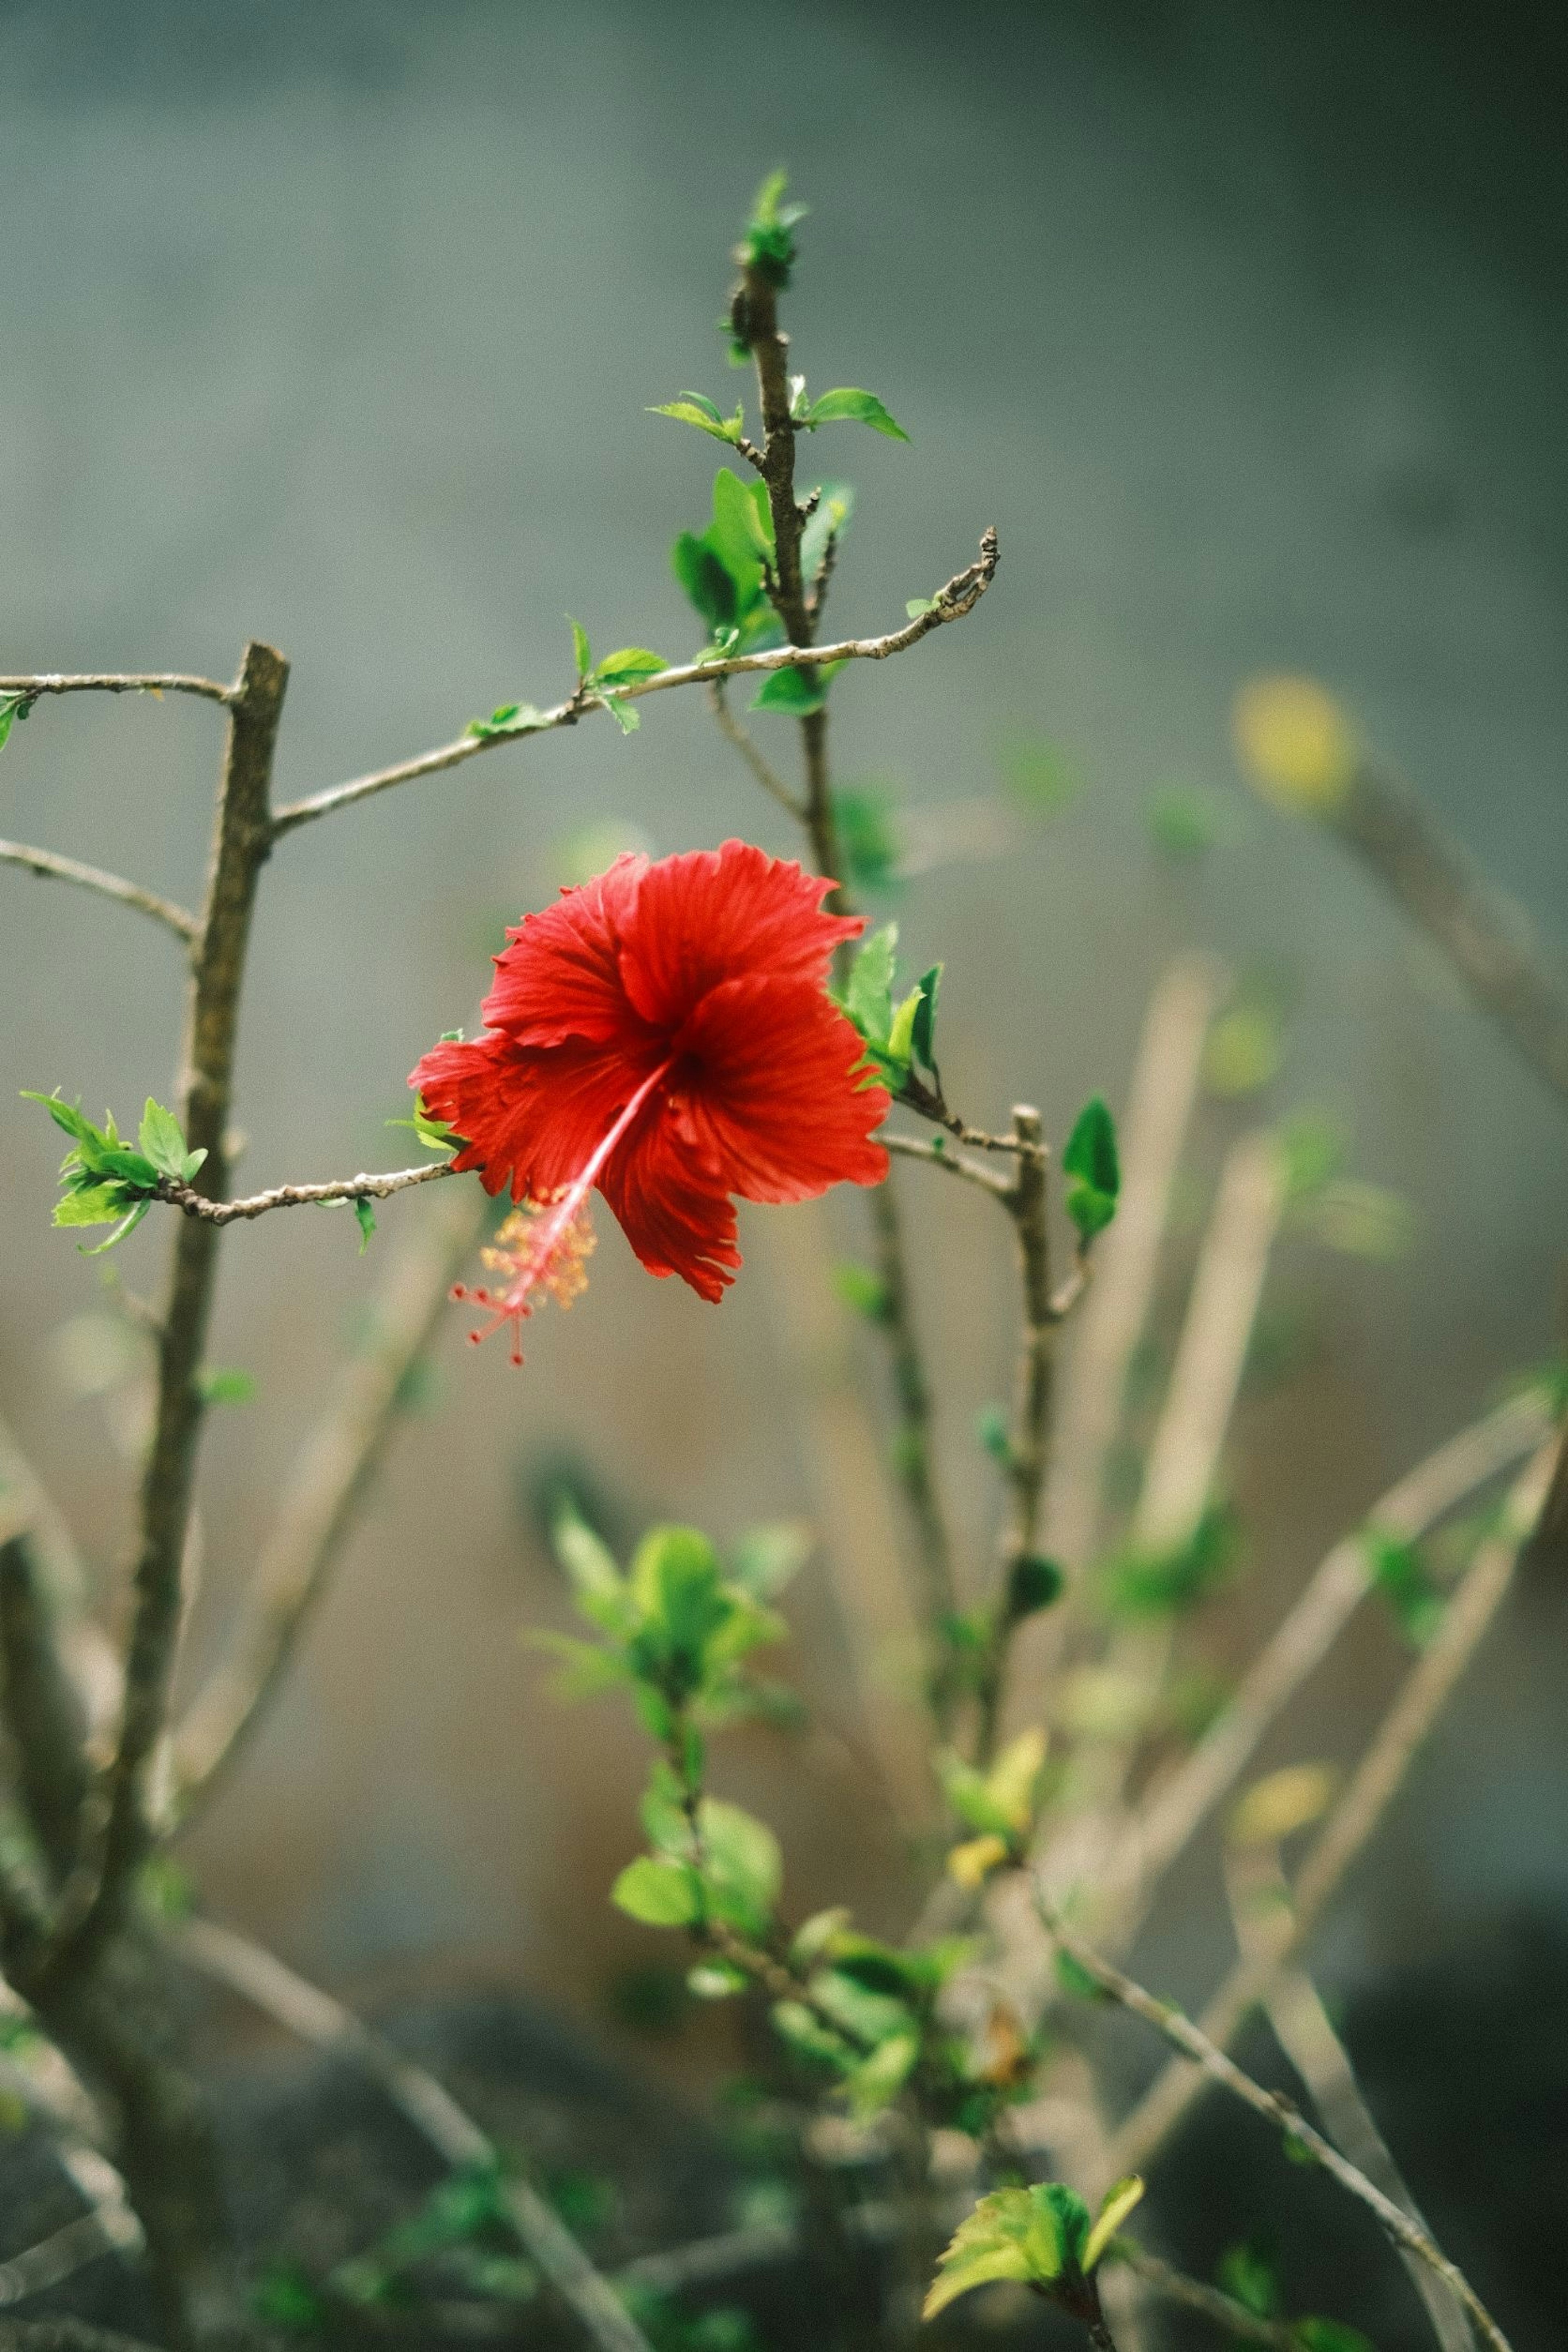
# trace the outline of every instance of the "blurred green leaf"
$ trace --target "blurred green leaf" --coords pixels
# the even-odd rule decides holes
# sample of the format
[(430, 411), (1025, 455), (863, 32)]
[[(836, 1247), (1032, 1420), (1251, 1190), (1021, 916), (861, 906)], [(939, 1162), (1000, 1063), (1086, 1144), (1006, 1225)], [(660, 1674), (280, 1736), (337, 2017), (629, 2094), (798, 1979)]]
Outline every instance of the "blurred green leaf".
[(363, 1255), (376, 1230), (376, 1218), (372, 1200), (362, 1196), (354, 1199), (352, 1203), (360, 1234), (360, 1254)]
[(513, 702), (497, 708), (489, 718), (476, 718), (468, 723), (464, 732), (468, 738), (486, 740), (529, 733), (549, 723), (546, 715), (531, 703)]
[(834, 1287), (842, 1301), (870, 1322), (880, 1323), (886, 1319), (890, 1305), (887, 1285), (881, 1276), (870, 1267), (851, 1261), (838, 1263), (833, 1269)]
[(198, 1375), (197, 1385), (205, 1402), (209, 1405), (243, 1404), (251, 1401), (257, 1389), (254, 1374), (239, 1368), (212, 1368), (203, 1370)]
[(753, 710), (773, 710), (801, 718), (826, 708), (827, 686), (847, 664), (841, 660), (807, 666), (783, 667), (769, 673), (751, 706)]
[(702, 1895), (697, 1874), (689, 1865), (643, 1856), (632, 1862), (618, 1874), (612, 1890), (612, 1901), (619, 1909), (641, 1923), (664, 1928), (693, 1926), (702, 1916)]
[(590, 641), (585, 632), (575, 619), (567, 614), (572, 632), (577, 673), (580, 680), (587, 679), (594, 667)]

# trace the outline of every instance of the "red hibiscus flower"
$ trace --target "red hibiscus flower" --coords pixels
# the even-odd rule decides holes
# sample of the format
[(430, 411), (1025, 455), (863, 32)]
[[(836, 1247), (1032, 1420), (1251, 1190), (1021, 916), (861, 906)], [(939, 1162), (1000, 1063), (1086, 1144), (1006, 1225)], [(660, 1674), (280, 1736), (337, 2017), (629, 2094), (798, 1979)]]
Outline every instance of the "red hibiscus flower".
[(584, 1281), (580, 1262), (592, 1244), (582, 1216), (591, 1189), (602, 1192), (644, 1266), (658, 1276), (679, 1275), (705, 1299), (718, 1301), (740, 1264), (732, 1195), (761, 1202), (798, 1202), (845, 1181), (873, 1184), (887, 1175), (887, 1153), (869, 1139), (889, 1110), (889, 1096), (857, 1075), (862, 1042), (825, 991), (833, 950), (863, 926), (821, 911), (831, 885), (735, 839), (718, 849), (649, 861), (631, 855), (508, 934), (478, 1040), (437, 1045), (410, 1076), (427, 1110), (464, 1139), (453, 1165), (478, 1171), (491, 1194), (509, 1183), (517, 1208), (486, 1259), (500, 1281), (466, 1294), (492, 1317), (478, 1339), (510, 1320), (516, 1332), (542, 1290), (567, 1304)]

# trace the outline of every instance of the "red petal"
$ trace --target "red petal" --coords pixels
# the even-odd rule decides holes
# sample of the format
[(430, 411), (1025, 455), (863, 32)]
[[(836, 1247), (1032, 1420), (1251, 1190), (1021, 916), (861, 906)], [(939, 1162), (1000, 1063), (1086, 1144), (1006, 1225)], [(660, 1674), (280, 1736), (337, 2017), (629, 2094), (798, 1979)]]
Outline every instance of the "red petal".
[(642, 877), (632, 919), (626, 926), (620, 971), (626, 994), (643, 1019), (670, 1030), (681, 1024), (706, 992), (727, 981), (752, 976), (824, 982), (836, 945), (864, 929), (859, 919), (828, 917), (820, 903), (834, 884), (805, 874), (798, 864), (778, 861), (751, 844), (731, 839), (721, 849), (667, 857), (648, 868)]
[(717, 1303), (742, 1260), (736, 1245), (737, 1218), (723, 1185), (678, 1131), (659, 1092), (657, 1111), (651, 1109), (611, 1159), (598, 1185), (645, 1269), (658, 1276), (678, 1275), (704, 1299)]
[(482, 1008), (485, 1024), (525, 1045), (552, 1046), (573, 1035), (602, 1042), (640, 1033), (642, 1024), (628, 1001), (619, 971), (623, 934), (635, 922), (639, 889), (647, 869), (647, 859), (626, 854), (590, 884), (565, 892), (554, 906), (530, 915), (508, 936), (511, 943), (495, 959), (497, 977)]
[(677, 1078), (689, 1081), (680, 1125), (699, 1156), (712, 1165), (725, 1188), (752, 1201), (780, 1202), (813, 1198), (840, 1181), (876, 1184), (888, 1175), (888, 1154), (869, 1139), (891, 1107), (888, 1092), (851, 1076), (865, 1050), (857, 1031), (821, 991), (808, 982), (747, 979), (726, 983), (706, 995), (677, 1042), (684, 1058)]
[(473, 1042), (438, 1045), (420, 1061), (410, 1079), (431, 1116), (447, 1120), (467, 1142), (453, 1164), (460, 1170), (479, 1169), (487, 1192), (499, 1193), (510, 1176), (513, 1199), (547, 1200), (580, 1172), (651, 1066), (646, 1056), (639, 1065), (621, 1051), (574, 1038), (547, 1052), (518, 1047), (510, 1038), (491, 1033)]

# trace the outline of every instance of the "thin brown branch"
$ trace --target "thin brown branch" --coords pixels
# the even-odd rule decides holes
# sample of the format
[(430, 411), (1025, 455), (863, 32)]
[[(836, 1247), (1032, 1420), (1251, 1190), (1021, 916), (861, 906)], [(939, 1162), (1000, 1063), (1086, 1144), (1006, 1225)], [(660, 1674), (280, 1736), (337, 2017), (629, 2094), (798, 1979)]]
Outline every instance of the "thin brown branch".
[(188, 945), (195, 940), (200, 927), (195, 917), (175, 903), (125, 878), (55, 852), (0, 839), (0, 863), (14, 865), (41, 878), (52, 878), (70, 883), (122, 903), (163, 924)]
[[(740, 675), (820, 666), (842, 660), (882, 660), (908, 649), (932, 631), (972, 612), (994, 575), (997, 560), (996, 534), (989, 529), (982, 537), (980, 557), (946, 584), (930, 608), (903, 627), (880, 635), (822, 646), (791, 646), (752, 654), (721, 656), (668, 668), (615, 689), (621, 701)], [(364, 776), (278, 810), (273, 819), (274, 839), (316, 819), (408, 782), (459, 766), (502, 742), (520, 740), (574, 723), (600, 705), (574, 692), (567, 700), (542, 713), (538, 723), (513, 735), (464, 735), (417, 758)]]
[[(407, 2058), (331, 1996), (301, 1978), (261, 1947), (210, 1920), (190, 1919), (171, 1935), (172, 1947), (189, 1965), (229, 1988), (313, 2048), (348, 2061), (371, 2076), (444, 2163), (454, 2168), (496, 2169), (500, 2160), (495, 2145), (434, 2075)], [(502, 2173), (498, 2182), (498, 2196), (519, 2244), (603, 2352), (651, 2352), (644, 2334), (547, 2202), (521, 2179)]]
[(437, 1160), (405, 1170), (373, 1175), (362, 1173), (347, 1179), (300, 1185), (283, 1185), (249, 1197), (215, 1201), (195, 1186), (168, 1178), (160, 1179), (156, 1197), (207, 1225), (223, 1225), (239, 1220), (253, 1220), (277, 1208), (384, 1198), (454, 1173), (451, 1160)]
[(959, 1158), (924, 1139), (895, 1134), (883, 1134), (878, 1139), (890, 1153), (932, 1165), (982, 1189), (996, 1198), (1005, 1198), (1012, 1188), (1008, 1179), (978, 1163)]
[(722, 681), (714, 681), (710, 689), (710, 704), (721, 731), (737, 752), (761, 787), (798, 822), (805, 818), (805, 806), (771, 767), (752, 736), (730, 709)]
[[(1289, 1937), (1270, 1958), (1242, 1958), (1203, 2013), (1201, 2030), (1222, 2048), (1264, 1996), (1276, 1970), (1304, 1945), (1350, 1867), (1370, 1841), (1510, 1589), (1519, 1555), (1534, 1528), (1552, 1472), (1556, 1435), (1538, 1451), (1508, 1496), (1497, 1530), (1483, 1542), (1448, 1604), (1438, 1630), (1416, 1663), (1301, 1865), (1292, 1893), (1293, 1918)], [(1192, 2083), (1177, 2069), (1167, 2069), (1119, 2127), (1112, 2158), (1117, 2171), (1142, 2167), (1188, 2107)]]
[(485, 1203), (477, 1192), (409, 1242), (395, 1262), (377, 1306), (370, 1342), (343, 1369), (335, 1397), (308, 1443), (261, 1557), (239, 1630), (226, 1655), (197, 1695), (174, 1737), (174, 1809), (181, 1822), (203, 1802), (263, 1715), (290, 1663), (307, 1622), (387, 1444), (412, 1373), (436, 1337), (447, 1296), (484, 1226)]
[[(141, 1545), (133, 1580), (133, 1609), (120, 1734), (107, 1787), (108, 1809), (96, 1887), (51, 1961), (57, 1970), (72, 1966), (120, 1916), (132, 1881), (152, 1842), (147, 1783), (164, 1725), (183, 1605), (182, 1570), (205, 1401), (200, 1378), (216, 1271), (217, 1228), (195, 1217), (181, 1221), (175, 1237), (170, 1294), (160, 1333), (154, 1424), (141, 1498)], [(195, 950), (182, 1096), (183, 1127), (190, 1149), (206, 1150), (197, 1188), (212, 1201), (223, 1198), (228, 1173), (226, 1148), (241, 983), (258, 879), (271, 845), (268, 782), (289, 667), (280, 656), (262, 643), (250, 644), (229, 700), (231, 716), (202, 934)]]
[(1080, 1939), (1042, 1900), (1038, 1905), (1041, 1923), (1061, 1950), (1109, 1997), (1152, 2027), (1183, 2058), (1281, 2131), (1288, 2142), (1313, 2158), (1340, 2186), (1371, 2210), (1393, 2242), (1427, 2264), (1462, 2301), (1491, 2352), (1511, 2352), (1506, 2337), (1465, 2276), (1420, 2226), (1310, 2125), (1291, 2101), (1259, 2085), (1175, 2005), (1159, 2000)]
[(166, 693), (190, 695), (231, 706), (237, 695), (237, 688), (190, 674), (168, 673), (126, 674), (102, 673), (58, 674), (49, 673), (23, 677), (0, 677), (0, 696), (28, 701), (81, 692), (150, 693), (156, 698)]

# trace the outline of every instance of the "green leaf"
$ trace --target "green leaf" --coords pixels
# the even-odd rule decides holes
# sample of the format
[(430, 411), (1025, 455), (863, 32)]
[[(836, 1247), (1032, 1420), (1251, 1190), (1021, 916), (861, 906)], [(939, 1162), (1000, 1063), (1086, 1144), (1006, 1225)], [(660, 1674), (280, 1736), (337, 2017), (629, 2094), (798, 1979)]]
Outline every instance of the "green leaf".
[(982, 2284), (1006, 2279), (1047, 2284), (1061, 2276), (1067, 2253), (1060, 2221), (1049, 2191), (1056, 2184), (1040, 2184), (1031, 2189), (1010, 2188), (995, 2190), (983, 2200), (958, 2230), (939, 2261), (942, 2273), (930, 2290), (921, 2311), (923, 2318), (931, 2319), (959, 2296)]
[(857, 2054), (850, 2042), (827, 2028), (805, 2003), (793, 2000), (775, 2003), (771, 2011), (772, 2022), (783, 2040), (803, 2055), (829, 2064), (847, 2072), (856, 2062)]
[(713, 494), (713, 542), (721, 558), (735, 570), (737, 559), (747, 559), (755, 569), (760, 585), (763, 562), (773, 559), (774, 544), (772, 514), (765, 484), (762, 480), (743, 481), (726, 467), (716, 473)]
[(781, 202), (788, 180), (783, 172), (772, 174), (758, 192), (742, 249), (742, 266), (779, 289), (787, 286), (796, 254), (792, 229), (805, 214), (805, 207)]
[(1270, 2257), (1258, 2245), (1243, 2242), (1227, 2248), (1221, 2256), (1215, 2274), (1222, 2288), (1253, 2315), (1266, 2319), (1277, 2316), (1282, 2305), (1278, 2270)]
[(1370, 2338), (1359, 2330), (1343, 2323), (1323, 2317), (1309, 2316), (1296, 2321), (1293, 2331), (1302, 2352), (1377, 2352)]
[(1121, 2224), (1142, 2200), (1145, 2193), (1145, 2186), (1141, 2177), (1127, 2176), (1113, 2185), (1102, 2200), (1079, 2256), (1079, 2265), (1086, 2275), (1092, 2272)]
[(0, 699), (0, 750), (3, 750), (8, 739), (16, 715), (17, 705), (14, 698)]
[(1006, 1598), (1006, 1612), (1011, 1622), (1020, 1622), (1055, 1604), (1066, 1588), (1066, 1572), (1056, 1561), (1039, 1555), (1026, 1555), (1016, 1560), (1010, 1569)]
[(816, 1549), (816, 1538), (810, 1525), (798, 1520), (759, 1523), (744, 1531), (734, 1548), (732, 1567), (735, 1579), (753, 1600), (763, 1603), (773, 1601), (787, 1587)]
[(140, 1200), (103, 1242), (89, 1250), (79, 1244), (84, 1255), (94, 1256), (103, 1254), (116, 1246), (132, 1232), (147, 1214), (150, 1203)]
[(364, 1197), (356, 1197), (352, 1203), (361, 1236), (359, 1254), (363, 1255), (376, 1229), (376, 1219), (372, 1201)]
[(710, 1960), (692, 1967), (685, 1979), (689, 1990), (696, 1998), (713, 2000), (734, 1997), (746, 1990), (749, 1981), (742, 1970), (729, 1962)]
[(1120, 1190), (1120, 1170), (1114, 1122), (1103, 1099), (1096, 1095), (1085, 1105), (1074, 1125), (1062, 1158), (1063, 1173), (1073, 1180), (1067, 1191), (1065, 1208), (1085, 1246), (1113, 1220)]
[(886, 1045), (892, 1024), (891, 991), (896, 965), (898, 926), (890, 923), (876, 932), (858, 949), (843, 997), (843, 1010), (868, 1043), (879, 1046)]
[(623, 1622), (630, 1597), (626, 1581), (609, 1549), (585, 1519), (569, 1496), (563, 1496), (550, 1523), (551, 1545), (561, 1566), (567, 1576), (578, 1604), (598, 1622), (605, 1622), (601, 1612), (612, 1610), (615, 1622)]
[(1424, 1647), (1440, 1625), (1446, 1610), (1446, 1596), (1415, 1544), (1373, 1528), (1364, 1530), (1361, 1542), (1377, 1589), (1387, 1602), (1405, 1638), (1415, 1648)]
[(1161, 855), (1177, 863), (1191, 863), (1202, 857), (1221, 837), (1223, 821), (1220, 804), (1214, 794), (1199, 788), (1172, 787), (1156, 793), (1148, 805), (1146, 819), (1151, 843)]
[(142, 1153), (158, 1172), (177, 1181), (185, 1181), (186, 1142), (175, 1116), (148, 1097), (137, 1138)]
[(575, 619), (567, 615), (572, 631), (577, 672), (580, 680), (585, 680), (592, 672), (594, 665), (590, 642), (585, 632)]
[(633, 1677), (631, 1666), (616, 1651), (550, 1630), (533, 1629), (524, 1635), (526, 1645), (552, 1656), (558, 1662), (558, 1670), (550, 1682), (553, 1696), (569, 1703), (626, 1685)]
[(935, 1026), (940, 989), (944, 965), (940, 961), (929, 969), (920, 981), (921, 1003), (917, 1009), (911, 1037), (913, 1056), (921, 1066), (934, 1075), (936, 1070), (935, 1053)]
[(701, 1877), (716, 1916), (742, 1933), (765, 1933), (782, 1885), (783, 1864), (778, 1841), (770, 1828), (738, 1806), (721, 1799), (703, 1799), (699, 1810), (699, 1831), (702, 1845)]
[(639, 729), (641, 722), (640, 713), (619, 695), (601, 692), (598, 698), (602, 705), (610, 714), (625, 736)]
[(59, 1096), (58, 1088), (48, 1096), (34, 1090), (20, 1090), (20, 1098), (35, 1101), (45, 1107), (57, 1125), (79, 1144), (98, 1145), (108, 1139), (85, 1116), (78, 1106), (67, 1103)]
[(773, 710), (795, 716), (807, 716), (826, 708), (827, 685), (847, 665), (843, 660), (805, 666), (780, 667), (768, 675), (750, 708), (754, 710)]
[(647, 412), (686, 423), (732, 446), (737, 443), (743, 428), (743, 412), (739, 406), (731, 418), (725, 419), (716, 405), (702, 394), (684, 391), (677, 401), (651, 407)]
[(614, 685), (657, 675), (670, 667), (665, 658), (647, 648), (633, 646), (620, 649), (605, 656), (594, 672), (595, 685)]
[(643, 1855), (626, 1866), (615, 1880), (611, 1899), (618, 1908), (641, 1923), (661, 1927), (678, 1927), (694, 1925), (702, 1916), (702, 1895), (696, 1874), (689, 1865)]
[(918, 985), (900, 1004), (893, 1017), (885, 1050), (888, 1060), (906, 1073), (911, 1056), (913, 1033), (922, 998)]
[(1109, 1998), (1096, 1979), (1066, 1949), (1058, 1945), (1053, 1953), (1054, 1969), (1061, 1989), (1073, 1998), (1098, 2002)]
[(125, 1215), (131, 1204), (122, 1188), (115, 1184), (90, 1185), (68, 1193), (55, 1204), (52, 1222), (56, 1227), (80, 1227), (116, 1222)]
[(204, 1400), (208, 1405), (244, 1404), (254, 1397), (256, 1387), (255, 1376), (241, 1368), (212, 1368), (203, 1370), (198, 1375), (197, 1386)]
[(921, 617), (937, 608), (938, 601), (936, 597), (906, 599), (906, 615), (911, 620)]
[(975, 1419), (976, 1434), (983, 1447), (1004, 1471), (1011, 1467), (1012, 1449), (1006, 1410), (997, 1402), (983, 1407)]
[(895, 803), (886, 792), (851, 789), (837, 793), (836, 811), (840, 854), (848, 880), (861, 889), (882, 892), (898, 887), (903, 849)]
[(735, 627), (743, 606), (751, 602), (751, 594), (743, 598), (735, 575), (707, 537), (683, 531), (677, 539), (671, 550), (671, 567), (682, 589), (715, 637)]
[(895, 2100), (921, 2059), (921, 2039), (917, 2032), (893, 2033), (846, 2077), (845, 2085), (851, 2113), (858, 2120), (866, 2121), (882, 2111)]
[(478, 718), (470, 720), (465, 730), (466, 736), (471, 739), (489, 740), (533, 731), (548, 723), (546, 715), (531, 703), (514, 702), (496, 708), (489, 719)]
[(1185, 1542), (1158, 1552), (1128, 1551), (1113, 1559), (1105, 1569), (1105, 1602), (1114, 1614), (1134, 1618), (1182, 1613), (1194, 1607), (1217, 1586), (1235, 1564), (1239, 1544), (1239, 1530), (1234, 1512), (1223, 1502), (1210, 1505)]
[(834, 1267), (832, 1278), (835, 1290), (842, 1301), (870, 1322), (880, 1324), (887, 1319), (890, 1306), (888, 1285), (871, 1267), (851, 1261), (838, 1264)]
[(1389, 1263), (1409, 1253), (1417, 1237), (1417, 1220), (1410, 1203), (1395, 1192), (1373, 1183), (1342, 1177), (1329, 1181), (1305, 1211), (1305, 1221), (1320, 1241), (1341, 1253), (1376, 1263)]
[(907, 443), (910, 437), (876, 395), (858, 388), (841, 387), (828, 391), (813, 401), (802, 420), (805, 429), (812, 430), (824, 424), (834, 421), (854, 421), (863, 423), (884, 436)]
[(1044, 820), (1058, 815), (1082, 791), (1082, 779), (1069, 753), (1060, 746), (1037, 737), (1017, 736), (1003, 747), (999, 758), (1005, 782), (1011, 794), (1035, 817)]

